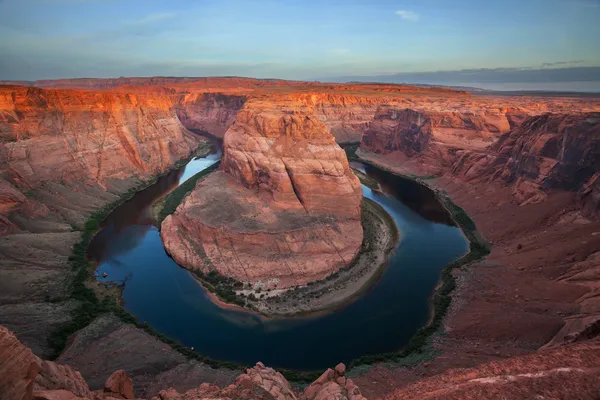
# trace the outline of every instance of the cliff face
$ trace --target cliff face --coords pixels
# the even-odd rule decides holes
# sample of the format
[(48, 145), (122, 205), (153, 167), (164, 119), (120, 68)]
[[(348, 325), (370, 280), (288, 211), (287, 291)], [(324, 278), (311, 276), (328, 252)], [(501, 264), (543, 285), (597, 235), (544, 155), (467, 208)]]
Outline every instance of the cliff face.
[(563, 190), (581, 193), (586, 209), (594, 212), (598, 207), (597, 181), (600, 168), (599, 160), (600, 114), (594, 112), (586, 113), (548, 113), (523, 117), (523, 113), (509, 110), (504, 114), (476, 113), (443, 113), (381, 106), (361, 142), (361, 149), (387, 157), (399, 166), (403, 165), (420, 173), (451, 174), (465, 181), (493, 181), (512, 187), (516, 199), (522, 204), (542, 201), (551, 190)]
[[(134, 399), (134, 383), (124, 370), (114, 371), (106, 381), (102, 389), (92, 391), (80, 373), (67, 366), (39, 359), (7, 329), (0, 325), (0, 400), (73, 400), (77, 399), (102, 400)], [(197, 387), (181, 393), (173, 388), (162, 388), (153, 399), (160, 400), (240, 399), (253, 400), (321, 400), (330, 399), (365, 400), (357, 386), (345, 376), (346, 368), (340, 363), (335, 369), (328, 369), (302, 393), (293, 390), (292, 386), (281, 374), (259, 362), (255, 367), (247, 369), (245, 373), (238, 376), (233, 383), (223, 388), (213, 384), (203, 383)]]
[(365, 150), (385, 154), (396, 151), (400, 151), (411, 157), (425, 151), (431, 141), (440, 146), (468, 148), (485, 148), (495, 139), (510, 130), (512, 118), (508, 116), (506, 112), (485, 110), (479, 111), (442, 111), (402, 108), (395, 106), (380, 106), (376, 114), (374, 120), (364, 136), (361, 145)]
[(69, 322), (70, 313), (75, 304), (68, 298), (72, 268), (68, 260), (74, 243), (78, 242), (86, 219), (93, 212), (118, 199), (125, 192), (157, 174), (165, 172), (179, 160), (191, 154), (199, 145), (200, 139), (185, 129), (179, 121), (168, 97), (74, 90), (55, 90), (6, 86), (0, 88), (0, 275), (0, 323), (9, 326), (40, 356), (52, 355), (47, 336), (61, 325)]
[(19, 185), (37, 187), (41, 182), (58, 181), (77, 183), (94, 181), (104, 185), (111, 179), (129, 178), (133, 174), (148, 177), (167, 169), (177, 160), (190, 154), (197, 146), (199, 140), (188, 132), (179, 121), (168, 99), (138, 96), (130, 94), (46, 90), (33, 88), (3, 88), (0, 92), (0, 124), (1, 152), (7, 156), (0, 167)]
[(199, 130), (204, 131), (221, 138), (235, 120), (238, 112), (242, 107), (246, 100), (246, 96), (228, 95), (217, 93), (193, 93), (182, 96), (177, 96), (175, 100), (175, 106), (178, 118), (185, 127), (192, 130)]
[[(307, 109), (292, 107), (284, 103), (252, 100), (246, 104), (225, 136), (221, 172), (213, 175), (201, 182), (172, 215), (163, 222), (161, 234), (167, 250), (181, 265), (206, 272), (214, 268), (221, 274), (254, 284), (275, 283), (279, 289), (322, 279), (348, 264), (357, 253), (362, 242), (362, 229), (360, 219), (362, 192), (359, 181), (350, 169), (344, 151), (337, 145), (325, 126)], [(198, 247), (203, 249), (207, 258), (197, 252)]]
[(257, 188), (271, 195), (275, 206), (288, 209), (303, 209), (310, 214), (326, 214), (355, 219), (360, 219), (360, 203), (362, 194), (359, 182), (350, 169), (344, 152), (337, 144), (325, 126), (307, 110), (280, 104), (255, 101), (238, 114), (237, 120), (225, 136), (222, 169), (247, 188)]
[(524, 204), (543, 201), (551, 191), (579, 192), (581, 198), (585, 204), (585, 209), (593, 213), (598, 210), (597, 178), (600, 172), (600, 113), (580, 113), (578, 114), (545, 114), (528, 118), (520, 126), (504, 136), (485, 153), (464, 152), (460, 154), (452, 170), (453, 174), (467, 180), (480, 180), (495, 181), (510, 186), (518, 202)]

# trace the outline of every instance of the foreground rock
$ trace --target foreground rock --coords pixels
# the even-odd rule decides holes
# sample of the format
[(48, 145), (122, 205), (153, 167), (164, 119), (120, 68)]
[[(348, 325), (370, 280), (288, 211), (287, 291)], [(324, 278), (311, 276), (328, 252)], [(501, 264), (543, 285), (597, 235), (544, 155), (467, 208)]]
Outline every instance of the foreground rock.
[[(92, 392), (79, 373), (67, 366), (40, 360), (9, 331), (0, 325), (0, 400), (63, 400), (86, 399), (94, 400), (111, 399), (134, 399), (133, 383), (124, 370), (115, 371), (106, 381), (103, 388)], [(182, 393), (172, 388), (160, 390), (153, 399), (162, 400), (234, 399), (305, 400), (318, 400), (333, 399), (364, 400), (353, 381), (345, 377), (345, 366), (341, 363), (333, 370), (329, 369), (301, 394), (296, 393), (290, 384), (281, 374), (259, 362), (240, 376), (231, 384), (222, 389), (217, 385), (204, 383)]]
[(360, 219), (362, 192), (360, 183), (349, 167), (344, 151), (337, 145), (325, 126), (307, 110), (283, 103), (255, 101), (247, 103), (225, 136), (222, 172), (216, 173), (201, 181), (175, 212), (163, 221), (161, 233), (166, 249), (180, 265), (206, 273), (214, 269), (222, 275), (263, 287), (285, 288), (323, 279), (350, 263), (357, 253), (362, 243), (362, 230)]
[[(600, 388), (600, 343), (596, 340), (538, 352), (525, 356), (484, 364), (474, 368), (450, 370), (440, 375), (424, 379), (394, 391), (381, 399), (389, 400), (432, 399), (474, 399), (489, 398), (516, 399), (535, 398), (596, 399)], [(7, 330), (0, 325), (0, 400), (62, 400), (85, 399), (95, 400), (110, 399), (133, 399), (133, 383), (124, 370), (116, 371), (108, 379), (101, 390), (91, 391), (79, 373), (69, 367), (39, 360)], [(347, 375), (344, 363), (326, 371), (302, 392), (296, 391), (280, 373), (259, 363), (239, 376), (232, 384), (222, 388), (216, 385), (204, 383), (182, 393), (172, 388), (160, 390), (152, 399), (163, 400), (236, 399), (255, 400), (366, 400), (358, 387)]]

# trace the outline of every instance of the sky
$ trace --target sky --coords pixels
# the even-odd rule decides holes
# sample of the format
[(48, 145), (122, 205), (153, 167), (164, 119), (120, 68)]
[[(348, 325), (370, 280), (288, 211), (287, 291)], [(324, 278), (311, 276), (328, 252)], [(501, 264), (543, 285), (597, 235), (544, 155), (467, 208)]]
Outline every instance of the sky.
[(582, 67), (600, 67), (600, 0), (380, 0), (169, 0), (0, 0), (0, 80), (28, 80), (76, 77), (163, 76), (249, 76), (261, 78), (312, 79), (326, 80), (343, 77), (483, 69), (509, 70), (566, 68), (575, 72)]

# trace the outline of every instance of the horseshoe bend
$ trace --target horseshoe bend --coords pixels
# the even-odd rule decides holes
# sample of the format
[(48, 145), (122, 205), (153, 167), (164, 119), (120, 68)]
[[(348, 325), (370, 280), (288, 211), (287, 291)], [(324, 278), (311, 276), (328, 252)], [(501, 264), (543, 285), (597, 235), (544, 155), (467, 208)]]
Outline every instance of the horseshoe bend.
[(594, 95), (484, 92), (390, 84), (330, 83), (239, 78), (153, 78), (83, 79), (7, 82), (0, 87), (0, 327), (0, 394), (2, 399), (141, 398), (173, 399), (196, 398), (359, 399), (482, 398), (593, 398), (598, 392), (600, 306), (598, 292), (600, 264), (600, 99)]
[[(362, 243), (362, 228), (360, 222), (362, 192), (359, 181), (350, 168), (344, 152), (337, 144), (325, 125), (305, 107), (296, 105), (291, 101), (249, 100), (238, 113), (236, 120), (225, 133), (221, 170), (202, 181), (174, 214), (167, 217), (163, 223), (161, 234), (167, 250), (180, 265), (200, 270), (206, 274), (212, 269), (226, 276), (252, 284), (261, 283), (266, 287), (285, 288), (323, 279), (349, 264), (355, 257)], [(196, 248), (204, 248), (204, 254), (199, 254)]]

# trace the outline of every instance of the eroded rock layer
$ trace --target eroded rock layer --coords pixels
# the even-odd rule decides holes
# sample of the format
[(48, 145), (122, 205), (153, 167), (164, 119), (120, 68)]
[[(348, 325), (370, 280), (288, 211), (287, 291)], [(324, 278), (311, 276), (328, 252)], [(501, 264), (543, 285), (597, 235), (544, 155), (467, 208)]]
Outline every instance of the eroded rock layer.
[(358, 251), (362, 242), (362, 229), (360, 219), (362, 192), (360, 183), (349, 167), (344, 151), (337, 145), (327, 129), (309, 110), (285, 104), (254, 100), (246, 104), (225, 136), (221, 171), (200, 182), (173, 215), (163, 221), (161, 234), (167, 250), (182, 266), (207, 272), (213, 269), (224, 275), (253, 283), (272, 281), (280, 288), (298, 285), (324, 278), (350, 263)]
[(61, 181), (78, 183), (94, 181), (104, 184), (110, 179), (128, 178), (135, 174), (148, 177), (165, 170), (197, 147), (198, 140), (185, 129), (177, 117), (168, 98), (115, 93), (46, 90), (34, 88), (15, 88), (5, 87), (0, 89), (0, 136), (3, 142), (0, 151), (6, 157), (0, 168), (8, 172), (15, 183), (35, 187), (46, 181)]

